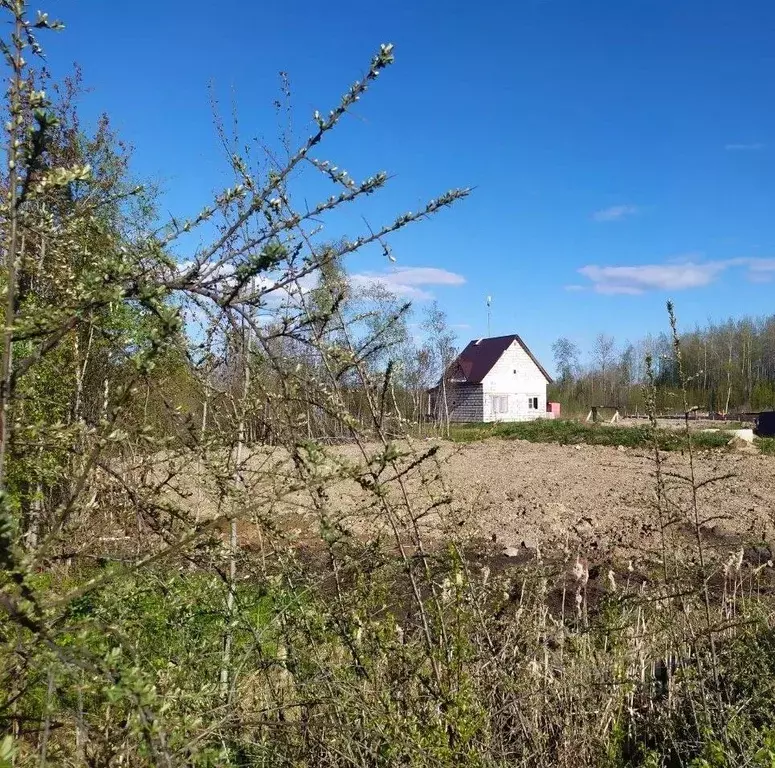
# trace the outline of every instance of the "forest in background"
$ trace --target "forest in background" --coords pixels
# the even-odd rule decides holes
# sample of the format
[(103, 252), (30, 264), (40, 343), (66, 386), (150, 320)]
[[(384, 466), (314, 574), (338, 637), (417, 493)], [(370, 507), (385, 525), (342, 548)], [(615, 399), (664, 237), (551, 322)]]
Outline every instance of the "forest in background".
[[(621, 413), (646, 413), (644, 390), (648, 383), (645, 362), (648, 355), (654, 359), (658, 410), (665, 413), (680, 413), (683, 406), (678, 396), (680, 377), (675, 361), (671, 336), (667, 332), (654, 336), (648, 336), (636, 342), (618, 345), (612, 335), (600, 333), (584, 361), (579, 346), (564, 336), (552, 345), (556, 378), (549, 396), (562, 402), (566, 413), (586, 414), (593, 405), (618, 407)], [(775, 408), (775, 316), (760, 318), (745, 317), (707, 325), (683, 332), (681, 340), (690, 404), (703, 411), (718, 413), (737, 413), (756, 412)]]

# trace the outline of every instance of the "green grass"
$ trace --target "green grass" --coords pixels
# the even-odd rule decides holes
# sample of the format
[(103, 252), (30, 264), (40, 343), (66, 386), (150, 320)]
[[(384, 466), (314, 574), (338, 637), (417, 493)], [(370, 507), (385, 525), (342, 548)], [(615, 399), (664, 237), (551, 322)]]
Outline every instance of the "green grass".
[(775, 438), (755, 438), (755, 443), (759, 448), (762, 454), (769, 455), (775, 455)]
[[(650, 428), (646, 426), (627, 427), (587, 424), (575, 421), (539, 419), (533, 421), (504, 423), (451, 425), (450, 438), (456, 442), (472, 442), (492, 437), (508, 439), (523, 439), (531, 442), (554, 443), (566, 445), (580, 444), (618, 446), (634, 448), (646, 448), (652, 446), (652, 436)], [(699, 449), (725, 448), (731, 436), (727, 432), (692, 432), (693, 445)], [(667, 451), (682, 450), (686, 448), (686, 437), (681, 431), (658, 430), (658, 437), (660, 448)], [(775, 439), (771, 450), (775, 454)]]
[(753, 426), (752, 422), (732, 421), (725, 421), (721, 422), (714, 422), (719, 424), (718, 428), (728, 430), (734, 430), (751, 428)]
[[(221, 578), (213, 574), (159, 569), (155, 571), (141, 572), (110, 582), (104, 589), (75, 600), (70, 607), (65, 625), (73, 637), (89, 638), (92, 649), (104, 653), (121, 641), (119, 636), (105, 631), (104, 627), (121, 627), (124, 648), (145, 668), (159, 674), (164, 670), (174, 670), (182, 685), (182, 676), (187, 677), (186, 684), (196, 688), (192, 681), (217, 679), (220, 657), (211, 650), (220, 647), (225, 629), (224, 609), (226, 588)], [(234, 627), (234, 646), (236, 653), (247, 647), (255, 647), (256, 635), (263, 639), (263, 653), (275, 649), (275, 635), (268, 630), (275, 612), (275, 595), (246, 581), (238, 585), (235, 596), (241, 621)], [(286, 597), (279, 594), (277, 602)]]

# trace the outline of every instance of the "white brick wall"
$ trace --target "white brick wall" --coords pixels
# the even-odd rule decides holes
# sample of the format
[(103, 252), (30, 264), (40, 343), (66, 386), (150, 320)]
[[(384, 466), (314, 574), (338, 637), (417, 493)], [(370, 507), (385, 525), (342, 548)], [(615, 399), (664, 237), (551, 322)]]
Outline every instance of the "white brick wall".
[[(529, 356), (515, 340), (483, 380), (484, 404), (484, 421), (516, 421), (547, 417), (552, 415), (546, 413), (546, 399), (547, 382), (545, 377)], [(494, 398), (507, 397), (507, 411), (503, 413), (494, 411)], [(538, 409), (529, 408), (529, 398), (538, 398)]]

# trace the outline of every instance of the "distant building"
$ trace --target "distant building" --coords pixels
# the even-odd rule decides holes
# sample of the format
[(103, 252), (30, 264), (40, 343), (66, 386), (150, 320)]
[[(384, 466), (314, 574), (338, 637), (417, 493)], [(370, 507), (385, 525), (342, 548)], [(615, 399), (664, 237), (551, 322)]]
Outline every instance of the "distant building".
[(552, 379), (519, 336), (514, 334), (505, 336), (472, 340), (448, 368), (444, 377), (429, 393), (430, 415), (445, 420), (447, 412), (451, 422), (521, 421), (554, 416), (547, 412), (547, 385)]

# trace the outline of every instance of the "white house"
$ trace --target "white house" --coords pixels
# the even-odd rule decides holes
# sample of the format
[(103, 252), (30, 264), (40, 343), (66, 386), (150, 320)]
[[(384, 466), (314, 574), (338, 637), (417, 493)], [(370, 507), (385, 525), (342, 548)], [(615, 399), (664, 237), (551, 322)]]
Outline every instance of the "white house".
[(443, 418), (448, 411), (450, 421), (459, 422), (519, 421), (547, 417), (547, 384), (553, 381), (519, 336), (513, 335), (478, 339), (470, 342), (449, 367), (444, 378), (430, 392), (430, 409), (432, 414)]

